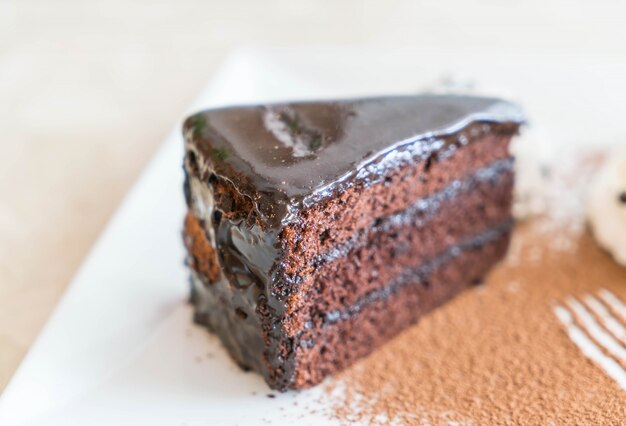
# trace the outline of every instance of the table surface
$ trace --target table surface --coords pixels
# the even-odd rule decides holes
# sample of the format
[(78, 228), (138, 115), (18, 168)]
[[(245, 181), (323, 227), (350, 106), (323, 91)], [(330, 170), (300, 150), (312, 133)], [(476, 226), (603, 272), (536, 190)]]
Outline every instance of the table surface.
[(57, 2), (5, 0), (0, 3), (0, 127), (4, 132), (0, 145), (0, 390), (4, 387), (51, 312), (84, 257), (124, 195), (170, 129), (180, 121), (183, 112), (229, 51), (240, 45), (254, 45), (283, 50), (337, 46), (414, 49), (433, 48), (496, 49), (553, 52), (557, 55), (601, 54), (626, 60), (626, 3), (615, 1), (576, 1), (536, 0), (515, 4), (485, 0), (466, 2), (449, 0), (424, 4), (410, 0), (375, 2), (351, 0), (343, 2), (318, 1), (230, 2), (122, 0), (108, 2), (67, 0)]

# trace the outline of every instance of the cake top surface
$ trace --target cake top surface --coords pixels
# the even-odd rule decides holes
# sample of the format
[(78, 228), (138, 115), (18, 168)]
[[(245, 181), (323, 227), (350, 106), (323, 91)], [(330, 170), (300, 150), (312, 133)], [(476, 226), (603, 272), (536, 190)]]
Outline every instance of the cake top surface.
[(368, 172), (381, 175), (371, 168), (373, 164), (387, 167), (404, 159), (393, 154), (398, 148), (411, 146), (411, 155), (427, 155), (444, 147), (441, 137), (455, 132), (474, 122), (523, 123), (522, 111), (514, 104), (495, 98), (446, 95), (417, 95), (330, 101), (303, 102), (233, 107), (207, 110), (194, 115), (185, 120), (184, 131), (187, 141), (210, 160), (215, 173), (234, 182), (239, 190), (265, 206), (260, 209), (270, 216), (279, 214), (277, 208), (296, 204), (331, 190), (336, 184), (356, 175), (365, 176)]

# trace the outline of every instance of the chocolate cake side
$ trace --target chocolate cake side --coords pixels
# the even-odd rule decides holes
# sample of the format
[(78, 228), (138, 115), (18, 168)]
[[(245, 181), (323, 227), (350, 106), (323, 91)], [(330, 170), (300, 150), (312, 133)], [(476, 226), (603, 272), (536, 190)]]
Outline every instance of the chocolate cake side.
[(185, 192), (189, 210), (185, 223), (184, 238), (189, 255), (195, 319), (217, 334), (240, 366), (261, 372), (270, 386), (281, 390), (311, 386), (369, 352), (472, 283), (478, 282), (506, 250), (511, 228), (512, 164), (507, 145), (523, 120), (517, 107), (498, 99), (427, 95), (423, 96), (287, 104), (210, 110), (190, 117), (184, 127), (186, 143)]

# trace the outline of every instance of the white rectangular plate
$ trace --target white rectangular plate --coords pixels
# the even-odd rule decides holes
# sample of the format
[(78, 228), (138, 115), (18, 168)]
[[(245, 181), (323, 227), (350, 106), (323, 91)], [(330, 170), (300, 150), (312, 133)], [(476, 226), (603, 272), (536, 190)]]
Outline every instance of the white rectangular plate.
[[(328, 423), (328, 399), (319, 388), (303, 392), (280, 394), (272, 393), (256, 374), (241, 372), (230, 360), (215, 337), (191, 324), (191, 310), (186, 302), (188, 288), (180, 232), (184, 209), (181, 166), (182, 144), (178, 125), (118, 210), (79, 271), (51, 319), (0, 399), (0, 425), (108, 425), (139, 424), (162, 425), (299, 423), (304, 424)], [(519, 99), (556, 145), (626, 144), (626, 126), (621, 107), (626, 96), (626, 65), (607, 58), (558, 58), (513, 52), (510, 56), (495, 56), (487, 52), (415, 51), (281, 51), (267, 52), (243, 51), (231, 57), (191, 110), (220, 105), (290, 99), (419, 92), (444, 75), (460, 75), (483, 82), (485, 91)]]

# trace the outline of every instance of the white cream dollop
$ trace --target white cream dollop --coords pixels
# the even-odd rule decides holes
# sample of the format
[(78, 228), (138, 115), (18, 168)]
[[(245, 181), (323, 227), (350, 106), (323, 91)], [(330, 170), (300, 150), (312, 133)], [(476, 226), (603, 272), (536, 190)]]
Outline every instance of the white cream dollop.
[(611, 253), (617, 262), (626, 266), (626, 148), (612, 154), (595, 178), (592, 184), (588, 200), (587, 211), (589, 221), (596, 239), (601, 246)]

